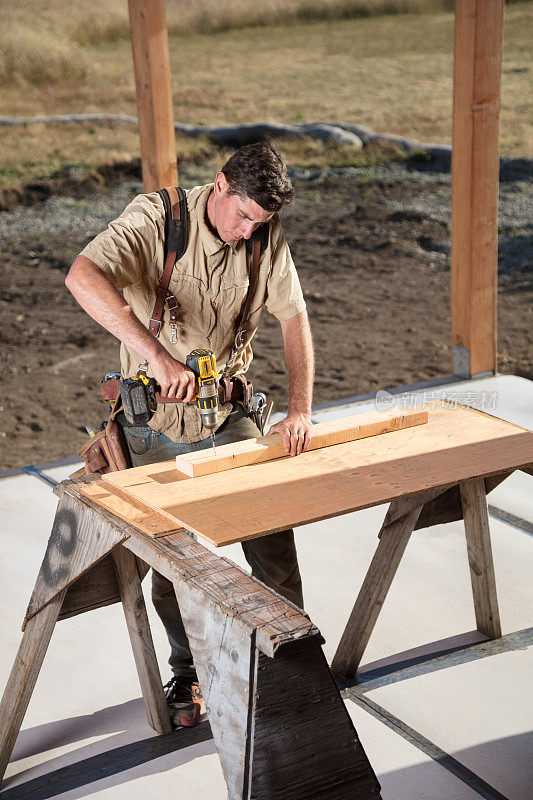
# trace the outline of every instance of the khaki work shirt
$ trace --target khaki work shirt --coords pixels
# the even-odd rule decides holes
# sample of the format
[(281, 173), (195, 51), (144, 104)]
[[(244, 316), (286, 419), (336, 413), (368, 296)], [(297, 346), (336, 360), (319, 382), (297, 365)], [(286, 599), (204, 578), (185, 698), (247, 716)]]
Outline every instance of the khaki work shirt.
[[(209, 230), (206, 220), (206, 204), (212, 188), (212, 184), (188, 190), (189, 234), (186, 252), (175, 265), (169, 286), (178, 303), (178, 343), (171, 344), (168, 311), (165, 306), (159, 340), (175, 359), (185, 363), (188, 354), (195, 348), (211, 349), (216, 359), (220, 375), (230, 357), (242, 308), (248, 291), (251, 257), (247, 252), (244, 240), (229, 244), (223, 242)], [(85, 247), (81, 254), (93, 261), (120, 291), (140, 321), (147, 326), (153, 311), (156, 293), (164, 268), (164, 205), (158, 193), (139, 194), (108, 227)], [(268, 245), (261, 255), (258, 281), (245, 338), (246, 346), (229, 372), (229, 376), (245, 373), (253, 358), (251, 341), (259, 323), (263, 305), (281, 322), (301, 313), (306, 307), (296, 270), (276, 213), (271, 221)], [(160, 404), (150, 422), (152, 428), (165, 434), (174, 441), (188, 443), (207, 438), (210, 432), (201, 423), (200, 415), (194, 404)], [(124, 377), (135, 376), (143, 358), (121, 343), (121, 370)], [(232, 406), (229, 402), (219, 408), (219, 425), (229, 416)]]

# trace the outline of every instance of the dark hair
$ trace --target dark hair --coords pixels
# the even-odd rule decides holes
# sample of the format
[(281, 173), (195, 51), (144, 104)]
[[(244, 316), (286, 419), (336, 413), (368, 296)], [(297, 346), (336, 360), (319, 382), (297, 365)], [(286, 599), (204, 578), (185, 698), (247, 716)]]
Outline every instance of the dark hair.
[(251, 199), (267, 211), (272, 212), (278, 211), (282, 206), (291, 202), (294, 194), (294, 190), (285, 164), (280, 156), (270, 144), (262, 142), (243, 146), (234, 153), (221, 169), (229, 182), (229, 194), (237, 194), (244, 199)]

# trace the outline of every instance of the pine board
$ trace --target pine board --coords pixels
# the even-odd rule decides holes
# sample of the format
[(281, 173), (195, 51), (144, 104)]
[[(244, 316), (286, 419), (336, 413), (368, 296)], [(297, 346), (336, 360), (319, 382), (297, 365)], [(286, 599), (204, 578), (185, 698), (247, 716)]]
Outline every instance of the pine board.
[(531, 463), (533, 459), (533, 433), (469, 408), (457, 406), (430, 411), (428, 424), (304, 453), (296, 457), (243, 467), (212, 475), (191, 479), (177, 474), (173, 460), (109, 474), (105, 477), (109, 485), (119, 487), (124, 494), (161, 513), (175, 523), (193, 531), (217, 547), (387, 502), (397, 498)]
[[(281, 435), (277, 432), (265, 436), (232, 443), (218, 447), (215, 454), (211, 449), (194, 452), (175, 457), (177, 470), (190, 477), (198, 477), (240, 467), (281, 458), (288, 458), (283, 448)], [(313, 426), (308, 451), (319, 449), (324, 447), (378, 435), (428, 423), (428, 410), (408, 411), (402, 414), (394, 409), (383, 412), (371, 412), (319, 423)]]
[(181, 525), (135, 499), (132, 495), (125, 495), (116, 487), (105, 486), (102, 482), (95, 482), (86, 484), (78, 483), (77, 488), (80, 493), (94, 501), (99, 505), (135, 527), (150, 537), (155, 538), (162, 536), (166, 536), (179, 530), (183, 530)]

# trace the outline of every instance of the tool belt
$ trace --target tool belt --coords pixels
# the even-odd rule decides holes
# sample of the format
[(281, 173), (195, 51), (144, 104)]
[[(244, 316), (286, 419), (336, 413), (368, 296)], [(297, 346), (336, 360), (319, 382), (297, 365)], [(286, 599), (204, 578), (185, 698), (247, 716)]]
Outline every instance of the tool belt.
[[(69, 477), (78, 477), (84, 474), (91, 474), (95, 473), (104, 474), (129, 468), (131, 463), (128, 447), (123, 432), (123, 408), (119, 390), (120, 378), (114, 378), (102, 381), (100, 388), (102, 399), (112, 404), (112, 409), (104, 429), (92, 436), (79, 452), (79, 456), (84, 460), (85, 466)], [(220, 405), (230, 402), (242, 404), (247, 414), (251, 414), (252, 384), (243, 376), (239, 375), (231, 378), (222, 378), (218, 387), (219, 401)], [(182, 402), (169, 398), (162, 399), (158, 393), (156, 397), (158, 402)]]
[(74, 475), (76, 476), (95, 473), (104, 474), (129, 468), (131, 464), (128, 447), (121, 427), (116, 418), (122, 409), (122, 404), (119, 396), (115, 401), (104, 429), (92, 436), (79, 452), (80, 457), (84, 460), (85, 466)]
[[(248, 413), (253, 390), (252, 384), (242, 375), (238, 375), (230, 378), (222, 377), (219, 383), (218, 392), (219, 404), (222, 405), (229, 402), (236, 402), (242, 404), (245, 410)], [(101, 383), (100, 388), (102, 398), (105, 402), (116, 403), (120, 398), (120, 378), (112, 378)], [(162, 398), (158, 392), (156, 398), (157, 403), (177, 403), (183, 401), (173, 398)], [(119, 407), (117, 414), (122, 410)]]

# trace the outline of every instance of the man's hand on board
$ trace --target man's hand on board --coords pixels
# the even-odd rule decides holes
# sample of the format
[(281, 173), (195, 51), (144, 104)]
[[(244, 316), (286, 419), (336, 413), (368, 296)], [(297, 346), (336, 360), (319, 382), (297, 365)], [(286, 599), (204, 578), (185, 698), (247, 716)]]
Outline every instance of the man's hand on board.
[(287, 455), (295, 456), (308, 449), (310, 442), (310, 435), (313, 424), (311, 421), (311, 415), (304, 413), (289, 413), (286, 418), (277, 423), (270, 428), (268, 433), (279, 433), (282, 438), (283, 447)]

